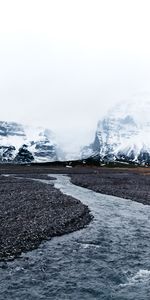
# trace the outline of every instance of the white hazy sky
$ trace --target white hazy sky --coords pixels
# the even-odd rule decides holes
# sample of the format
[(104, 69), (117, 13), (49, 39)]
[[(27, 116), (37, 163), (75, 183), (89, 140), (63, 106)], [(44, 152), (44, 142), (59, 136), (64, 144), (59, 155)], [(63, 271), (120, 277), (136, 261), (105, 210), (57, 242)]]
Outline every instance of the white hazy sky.
[(56, 132), (61, 141), (68, 147), (87, 143), (92, 139), (98, 119), (105, 114), (108, 108), (116, 102), (138, 96), (150, 92), (150, 40), (149, 36), (150, 24), (150, 0), (144, 0), (15, 0), (0, 0), (0, 119), (17, 121), (28, 124), (47, 126)]

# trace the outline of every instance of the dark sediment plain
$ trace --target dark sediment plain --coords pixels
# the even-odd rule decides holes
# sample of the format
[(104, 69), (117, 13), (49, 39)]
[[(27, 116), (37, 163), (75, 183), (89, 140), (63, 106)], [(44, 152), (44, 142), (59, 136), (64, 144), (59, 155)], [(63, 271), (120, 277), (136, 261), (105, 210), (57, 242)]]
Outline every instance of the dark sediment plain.
[(142, 203), (146, 205), (150, 205), (150, 168), (120, 169), (98, 168), (91, 174), (77, 174), (71, 175), (71, 180), (73, 184), (81, 186), (103, 194), (111, 195), (122, 198), (131, 200)]
[[(150, 168), (117, 169), (90, 167), (82, 167), (78, 166), (73, 168), (42, 166), (38, 166), (0, 165), (0, 172), (1, 173), (0, 180), (0, 260), (11, 259), (24, 251), (31, 250), (38, 247), (41, 242), (50, 238), (75, 231), (82, 228), (89, 223), (92, 217), (87, 206), (83, 205), (80, 201), (69, 196), (63, 195), (60, 191), (55, 189), (52, 185), (48, 185), (37, 181), (33, 181), (32, 178), (45, 179), (51, 179), (46, 174), (53, 174), (55, 179), (55, 174), (68, 174), (71, 178), (72, 183), (84, 187), (88, 188), (100, 193), (117, 196), (122, 198), (129, 199), (145, 204), (150, 205)], [(18, 179), (13, 176), (8, 177), (4, 177), (3, 174), (15, 174), (23, 179)]]
[[(20, 179), (9, 177), (0, 176), (0, 260), (12, 259), (25, 251), (31, 250), (35, 248), (44, 240), (50, 239), (50, 238), (71, 232), (82, 228), (89, 223), (92, 217), (87, 206), (83, 205), (80, 201), (68, 196), (63, 195), (63, 194), (50, 185), (26, 179), (24, 174), (24, 178)], [(48, 177), (45, 175), (36, 176), (43, 179)], [(35, 175), (30, 176), (36, 178)]]
[[(150, 207), (132, 201), (100, 194), (71, 184), (69, 178), (59, 174), (68, 174), (76, 184), (85, 186), (105, 194), (113, 194), (148, 204), (150, 204), (149, 199), (150, 168), (109, 169), (111, 168), (83, 167), (64, 168), (56, 166), (10, 166), (0, 165), (0, 174), (17, 174), (21, 179), (0, 176), (1, 227), (0, 231), (1, 243), (1, 259), (16, 255), (22, 251), (37, 248), (33, 252), (23, 253), (17, 260), (0, 262), (0, 300), (32, 300), (49, 299), (55, 300), (72, 299), (93, 300), (98, 299), (109, 300), (150, 300), (150, 262), (149, 257), (150, 241), (149, 237), (150, 221)], [(75, 230), (89, 221), (90, 216), (87, 207), (82, 206), (81, 201), (89, 207), (94, 218), (87, 227), (68, 235), (59, 236), (39, 245), (42, 240), (51, 238), (51, 236)], [(60, 188), (63, 195), (52, 186), (36, 181), (28, 180), (27, 177), (50, 180), (47, 173), (56, 178), (55, 187)], [(78, 198), (81, 202), (74, 200), (74, 198)], [(67, 194), (72, 197), (63, 196)]]

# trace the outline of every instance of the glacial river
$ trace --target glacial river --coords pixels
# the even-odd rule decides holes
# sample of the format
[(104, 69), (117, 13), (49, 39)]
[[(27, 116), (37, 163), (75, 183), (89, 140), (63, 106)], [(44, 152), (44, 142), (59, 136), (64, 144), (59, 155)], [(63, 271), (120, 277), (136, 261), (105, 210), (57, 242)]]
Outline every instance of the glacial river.
[[(0, 265), (0, 300), (37, 300), (41, 299), (66, 300), (92, 300), (96, 299), (105, 300), (150, 300), (150, 206), (145, 206), (135, 202), (97, 193), (87, 189), (73, 185), (68, 176), (60, 175), (50, 175), (56, 178), (54, 182), (56, 188), (61, 190), (65, 194), (70, 195), (80, 200), (89, 207), (94, 217), (93, 221), (84, 229), (61, 237), (53, 238), (52, 240), (45, 242), (37, 249), (22, 255), (19, 259)], [(52, 180), (40, 180), (51, 185)]]

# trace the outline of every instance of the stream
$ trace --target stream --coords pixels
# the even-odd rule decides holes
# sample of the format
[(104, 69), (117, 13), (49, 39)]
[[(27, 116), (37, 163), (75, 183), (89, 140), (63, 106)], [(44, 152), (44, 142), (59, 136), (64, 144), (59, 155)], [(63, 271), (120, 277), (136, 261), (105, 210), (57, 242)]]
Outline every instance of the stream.
[(85, 188), (80, 187), (75, 185), (70, 182), (70, 178), (66, 175), (48, 175), (57, 179), (53, 180), (46, 180), (34, 179), (47, 184), (52, 184), (63, 193), (80, 200), (88, 206), (94, 218), (90, 224), (83, 229), (76, 232), (59, 237), (54, 238), (49, 241), (43, 242), (38, 249), (23, 254), (18, 258), (14, 260), (0, 265), (0, 300), (37, 300), (42, 299), (65, 300), (92, 300), (96, 299), (105, 300), (150, 300), (150, 294), (150, 206), (145, 206), (139, 203), (111, 196), (100, 194)]

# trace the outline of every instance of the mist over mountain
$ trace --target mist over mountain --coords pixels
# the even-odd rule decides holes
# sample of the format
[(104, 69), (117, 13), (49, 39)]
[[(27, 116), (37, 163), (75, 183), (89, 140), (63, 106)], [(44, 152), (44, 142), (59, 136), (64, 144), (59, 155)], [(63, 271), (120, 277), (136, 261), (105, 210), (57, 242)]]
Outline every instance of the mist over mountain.
[[(106, 163), (119, 161), (120, 162), (132, 163), (145, 165), (146, 164), (150, 164), (150, 120), (149, 116), (150, 108), (150, 100), (145, 100), (141, 101), (133, 100), (119, 103), (112, 108), (103, 119), (98, 122), (94, 142), (89, 145), (85, 146), (79, 152), (79, 148), (73, 148), (71, 143), (69, 148), (66, 144), (65, 153), (63, 148), (60, 146), (59, 139), (56, 143), (56, 136), (51, 130), (38, 127), (27, 126), (14, 122), (0, 122), (0, 162), (28, 163), (33, 162), (48, 162), (60, 160), (71, 160), (93, 158), (97, 161)], [(72, 132), (72, 141), (75, 135)], [(64, 139), (64, 145), (65, 143), (65, 137)]]
[(98, 122), (95, 138), (94, 142), (90, 145), (83, 148), (82, 153), (82, 158), (94, 157), (98, 160), (105, 162), (121, 161), (126, 162), (132, 162), (142, 164), (150, 164), (150, 119), (149, 115), (150, 109), (150, 100), (137, 101), (136, 99), (131, 101), (127, 101), (120, 103), (113, 107), (103, 119)]

